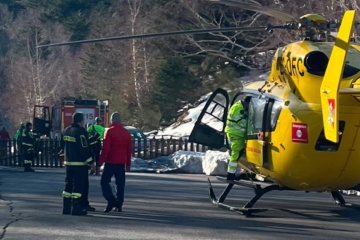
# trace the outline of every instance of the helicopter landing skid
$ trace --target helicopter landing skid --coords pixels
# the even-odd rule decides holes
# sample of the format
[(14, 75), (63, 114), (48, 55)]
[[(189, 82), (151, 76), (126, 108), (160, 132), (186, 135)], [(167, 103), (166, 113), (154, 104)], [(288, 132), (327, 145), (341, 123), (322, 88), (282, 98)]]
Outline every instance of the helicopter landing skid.
[(335, 204), (338, 204), (340, 206), (345, 207), (347, 203), (346, 202), (344, 198), (340, 192), (338, 191), (332, 191), (330, 192), (332, 196), (332, 197), (335, 202)]
[(346, 202), (344, 198), (340, 192), (341, 191), (332, 191), (330, 192), (335, 204), (339, 205), (339, 206), (356, 210), (360, 210), (360, 205), (356, 204), (354, 204)]
[[(242, 214), (249, 217), (252, 213), (255, 213), (267, 211), (267, 209), (259, 208), (253, 208), (254, 204), (265, 194), (270, 191), (277, 190), (293, 190), (288, 188), (282, 187), (277, 184), (258, 182), (248, 181), (244, 180), (230, 181), (223, 177), (217, 177), (218, 180), (228, 183), (228, 185), (218, 199), (216, 197), (211, 184), (210, 179), (208, 179), (209, 187), (209, 196), (212, 203), (220, 208), (226, 209), (232, 211)], [(242, 207), (234, 207), (223, 203), (227, 196), (233, 187), (235, 185), (239, 185), (248, 187), (253, 188), (255, 192), (255, 196), (248, 202)]]

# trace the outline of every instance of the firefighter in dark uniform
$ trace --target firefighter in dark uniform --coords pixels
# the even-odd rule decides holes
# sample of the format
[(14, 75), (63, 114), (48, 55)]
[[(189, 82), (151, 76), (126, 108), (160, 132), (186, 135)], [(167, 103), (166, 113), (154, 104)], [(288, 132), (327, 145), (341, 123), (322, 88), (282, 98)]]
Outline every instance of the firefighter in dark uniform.
[(31, 168), (35, 155), (35, 146), (36, 136), (32, 131), (32, 125), (29, 121), (25, 124), (25, 128), (22, 133), (22, 150), (24, 161), (24, 172), (34, 172), (35, 170)]
[(96, 165), (95, 172), (94, 169), (91, 169), (90, 175), (94, 174), (99, 175), (100, 173), (100, 168), (99, 164), (100, 154), (102, 146), (101, 140), (101, 136), (96, 130), (94, 126), (95, 125), (88, 124), (87, 129), (89, 130), (87, 130), (89, 134), (89, 142), (91, 153), (95, 161)]
[(82, 113), (75, 113), (73, 116), (73, 123), (64, 130), (61, 143), (64, 156), (64, 164), (66, 168), (65, 188), (62, 195), (63, 197), (63, 214), (82, 215), (86, 215), (87, 211), (86, 209), (88, 204), (87, 201), (86, 184), (88, 180), (88, 164), (91, 164), (93, 160), (90, 153), (88, 142), (88, 135), (86, 131), (83, 127), (84, 123), (84, 117)]

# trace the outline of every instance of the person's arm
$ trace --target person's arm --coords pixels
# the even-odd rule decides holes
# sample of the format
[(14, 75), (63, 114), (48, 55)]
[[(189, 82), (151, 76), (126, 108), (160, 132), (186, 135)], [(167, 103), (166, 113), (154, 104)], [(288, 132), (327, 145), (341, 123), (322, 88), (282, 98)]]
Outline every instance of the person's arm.
[(104, 135), (103, 145), (101, 153), (99, 162), (99, 166), (103, 166), (102, 165), (108, 157), (110, 151), (111, 137), (111, 131), (107, 130)]
[(76, 135), (76, 140), (81, 160), (86, 162), (89, 164), (93, 162), (94, 161), (91, 156), (88, 143), (87, 132), (84, 130), (80, 131), (79, 130), (77, 134)]

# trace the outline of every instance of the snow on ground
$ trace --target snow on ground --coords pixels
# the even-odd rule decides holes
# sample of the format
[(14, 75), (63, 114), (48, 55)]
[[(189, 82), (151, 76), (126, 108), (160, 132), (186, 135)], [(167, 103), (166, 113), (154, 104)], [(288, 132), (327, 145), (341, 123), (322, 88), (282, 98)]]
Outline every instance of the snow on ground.
[(210, 151), (210, 150), (204, 153), (200, 152), (178, 151), (173, 154), (169, 156), (165, 156), (161, 157), (151, 160), (145, 160), (138, 158), (132, 158), (132, 162), (131, 169), (132, 172), (145, 172), (168, 173), (180, 173), (201, 174), (205, 173), (207, 175), (226, 175), (227, 171), (227, 163), (229, 156), (227, 152)]

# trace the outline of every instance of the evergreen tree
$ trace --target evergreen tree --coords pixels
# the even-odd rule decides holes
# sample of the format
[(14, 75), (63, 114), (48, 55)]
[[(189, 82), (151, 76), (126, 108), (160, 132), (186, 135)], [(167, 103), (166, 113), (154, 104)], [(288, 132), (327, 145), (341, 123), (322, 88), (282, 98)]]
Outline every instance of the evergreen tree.
[(161, 114), (161, 122), (169, 123), (174, 120), (177, 116), (177, 112), (180, 107), (190, 101), (194, 98), (194, 94), (197, 90), (200, 85), (193, 75), (189, 71), (185, 62), (180, 58), (173, 57), (166, 60), (160, 63), (158, 68), (155, 74), (156, 88), (154, 89), (153, 100), (154, 105), (158, 106), (159, 110)]

